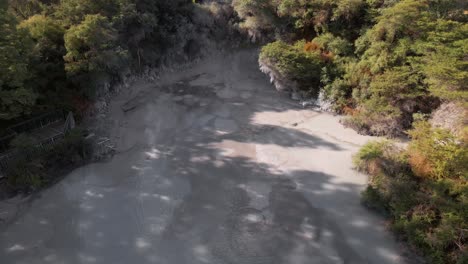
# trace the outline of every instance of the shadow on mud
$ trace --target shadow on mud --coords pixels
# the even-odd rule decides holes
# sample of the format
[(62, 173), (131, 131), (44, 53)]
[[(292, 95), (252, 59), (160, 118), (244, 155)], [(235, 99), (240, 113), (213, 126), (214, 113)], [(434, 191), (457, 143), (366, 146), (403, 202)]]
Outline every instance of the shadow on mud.
[[(204, 144), (184, 142), (184, 145), (165, 157), (171, 165), (174, 175), (181, 175), (190, 182), (191, 191), (175, 209), (169, 225), (165, 228), (163, 241), (158, 245), (164, 248), (166, 263), (190, 263), (193, 258), (192, 253), (183, 255), (187, 247), (196, 243), (199, 253), (195, 247), (194, 254), (200, 262), (221, 263), (272, 263), (367, 263), (360, 255), (348, 245), (339, 227), (328, 217), (325, 211), (314, 206), (314, 202), (307, 199), (302, 192), (325, 192), (315, 197), (320, 199), (355, 200), (358, 186), (344, 183), (340, 190), (328, 191), (326, 187), (332, 177), (323, 173), (311, 171), (292, 171), (286, 175), (282, 172), (276, 171), (268, 165), (251, 161), (250, 159), (239, 157), (232, 158), (220, 157), (217, 150), (207, 146), (208, 142)], [(299, 143), (303, 146), (323, 145), (334, 150), (340, 150), (331, 143), (321, 140), (315, 141), (309, 138), (311, 144)], [(371, 232), (372, 227), (367, 226), (360, 231)], [(197, 162), (192, 161), (197, 157), (206, 157)], [(253, 199), (264, 202), (256, 206)]]
[[(306, 133), (294, 127), (295, 120), (286, 119), (284, 125), (273, 125), (254, 121), (257, 114), (293, 111), (304, 111), (276, 93), (256, 67), (256, 58), (244, 53), (232, 56), (232, 60), (241, 60), (240, 66), (255, 82), (250, 86), (237, 79), (230, 84), (211, 83), (211, 88), (196, 81), (208, 77), (204, 73), (199, 73), (158, 91), (142, 95), (135, 104), (127, 104), (129, 110), (126, 117), (129, 122), (139, 118), (147, 123), (134, 129), (146, 144), (140, 143), (138, 155), (146, 157), (142, 161), (138, 159), (124, 170), (117, 163), (129, 162), (125, 152), (118, 155), (109, 163), (95, 166), (107, 166), (105, 171), (112, 175), (97, 175), (101, 178), (108, 177), (119, 183), (91, 188), (89, 184), (83, 186), (84, 195), (77, 192), (58, 193), (43, 204), (44, 215), (54, 214), (65, 208), (75, 211), (59, 213), (65, 218), (56, 221), (70, 221), (70, 229), (54, 231), (63, 233), (57, 238), (65, 239), (77, 237), (72, 244), (65, 243), (61, 246), (56, 238), (47, 240), (45, 247), (50, 260), (41, 263), (124, 263), (128, 260), (137, 263), (179, 264), (190, 263), (263, 264), (337, 263), (352, 264), (370, 263), (365, 250), (376, 251), (377, 258), (388, 260), (385, 241), (373, 241), (372, 233), (382, 232), (369, 222), (363, 222), (359, 214), (366, 214), (365, 210), (356, 209), (361, 185), (337, 182), (334, 176), (314, 170), (279, 170), (280, 164), (267, 164), (250, 157), (247, 153), (256, 150), (240, 149), (236, 155), (227, 155), (219, 145), (227, 141), (236, 142), (241, 148), (256, 145), (308, 149), (324, 149), (331, 152), (343, 152), (345, 148), (318, 136)], [(179, 197), (174, 186), (180, 185), (180, 180), (188, 184), (188, 191)], [(138, 179), (140, 171), (154, 172), (144, 184)], [(157, 203), (157, 208), (149, 207), (151, 212), (144, 207), (142, 200)], [(127, 226), (125, 221), (114, 221), (125, 216), (138, 224)], [(88, 221), (76, 223), (81, 214), (88, 214)], [(140, 99), (151, 106), (140, 111)], [(158, 122), (156, 118), (164, 119), (166, 123), (148, 124), (147, 120)], [(10, 259), (17, 259), (14, 252), (6, 252)], [(348, 233), (356, 236), (346, 237), (342, 229), (343, 224)], [(342, 211), (333, 209), (338, 203)], [(81, 200), (78, 209), (74, 200)], [(91, 168), (86, 177), (95, 172)], [(161, 99), (155, 101), (152, 95)], [(106, 208), (100, 211), (95, 208)]]

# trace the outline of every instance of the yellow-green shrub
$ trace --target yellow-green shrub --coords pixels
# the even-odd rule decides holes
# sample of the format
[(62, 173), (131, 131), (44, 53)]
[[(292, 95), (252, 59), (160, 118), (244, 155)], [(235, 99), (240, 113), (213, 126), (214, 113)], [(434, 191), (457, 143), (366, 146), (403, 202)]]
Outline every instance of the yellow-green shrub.
[(468, 161), (468, 152), (466, 146), (463, 141), (459, 140), (447, 130), (436, 128), (432, 128), (428, 122), (423, 121), (415, 122), (414, 129), (409, 132), (412, 139), (408, 149), (409, 157), (409, 161), (415, 175), (425, 178), (441, 179), (446, 178), (456, 178), (467, 177)]
[(365, 206), (378, 211), (389, 217), (391, 223), (390, 227), (401, 239), (410, 243), (432, 263), (439, 264), (456, 264), (467, 263), (468, 257), (466, 253), (468, 222), (468, 183), (466, 176), (466, 149), (463, 141), (456, 138), (446, 131), (432, 128), (427, 122), (418, 121), (411, 134), (413, 139), (406, 151), (400, 150), (387, 141), (368, 142), (354, 157), (356, 168), (369, 174), (369, 186), (362, 192), (362, 201)]

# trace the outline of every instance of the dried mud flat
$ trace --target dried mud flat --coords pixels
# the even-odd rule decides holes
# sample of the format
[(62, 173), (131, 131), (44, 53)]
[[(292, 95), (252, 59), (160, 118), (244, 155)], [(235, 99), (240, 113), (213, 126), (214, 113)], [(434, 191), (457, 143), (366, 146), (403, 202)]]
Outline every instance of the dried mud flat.
[(40, 263), (152, 263), (168, 264), (201, 263), (251, 264), (373, 263), (378, 264), (409, 263), (401, 248), (384, 228), (383, 220), (360, 206), (359, 193), (366, 185), (366, 176), (352, 170), (351, 156), (359, 147), (370, 139), (340, 125), (337, 117), (301, 107), (275, 91), (258, 68), (255, 51), (238, 51), (202, 61), (189, 69), (164, 75), (156, 82), (138, 83), (112, 100), (105, 121), (111, 140), (115, 143), (117, 154), (107, 162), (92, 164), (78, 169), (28, 203), (16, 199), (0, 202), (0, 218), (7, 219), (0, 229), (0, 259), (3, 264)]

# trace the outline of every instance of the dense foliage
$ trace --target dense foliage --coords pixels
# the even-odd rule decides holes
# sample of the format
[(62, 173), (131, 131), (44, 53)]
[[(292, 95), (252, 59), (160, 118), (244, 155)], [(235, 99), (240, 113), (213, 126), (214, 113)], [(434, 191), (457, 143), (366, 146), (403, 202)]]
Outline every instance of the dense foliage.
[(38, 147), (35, 139), (23, 134), (16, 137), (12, 144), (15, 148), (17, 154), (10, 162), (9, 168), (6, 172), (7, 190), (12, 193), (21, 192), (29, 192), (49, 185), (55, 181), (61, 176), (63, 172), (71, 170), (92, 159), (92, 147), (91, 142), (84, 139), (82, 130), (76, 129), (69, 133), (58, 143), (42, 147)]
[[(466, 1), (450, 0), (317, 0), (313, 1), (295, 0), (233, 0), (234, 6), (243, 22), (241, 26), (256, 41), (272, 42), (261, 49), (260, 65), (269, 69), (267, 73), (287, 84), (293, 92), (313, 91), (305, 94), (316, 95), (318, 91), (331, 102), (335, 111), (349, 116), (343, 122), (361, 133), (373, 135), (409, 136), (411, 140), (406, 150), (400, 150), (389, 141), (373, 142), (363, 147), (355, 158), (357, 168), (371, 175), (368, 189), (363, 194), (364, 203), (390, 217), (392, 227), (400, 236), (429, 258), (432, 263), (468, 263), (466, 252), (468, 220), (467, 130), (466, 126), (468, 85), (468, 18)], [(432, 127), (436, 122), (451, 130)], [(436, 112), (438, 120), (430, 117)], [(453, 120), (448, 123), (441, 119)]]
[(458, 144), (453, 136), (447, 131), (440, 129), (433, 129), (425, 122), (419, 122), (411, 133), (413, 138), (407, 150), (398, 149), (390, 141), (371, 142), (364, 146), (355, 156), (356, 167), (370, 175), (370, 185), (363, 193), (363, 203), (391, 217), (391, 228), (403, 239), (407, 241), (430, 259), (432, 263), (466, 263), (468, 257), (466, 250), (468, 222), (468, 202), (467, 165), (468, 151), (465, 144)]
[[(468, 16), (462, 12), (467, 8), (463, 1), (429, 0), (425, 1), (411, 0), (376, 1), (372, 0), (347, 0), (333, 1), (329, 0), (303, 1), (297, 0), (275, 1), (236, 0), (234, 5), (244, 19), (244, 26), (257, 34), (264, 32), (264, 38), (279, 39), (288, 42), (291, 48), (282, 47), (283, 52), (272, 53), (272, 44), (264, 46), (262, 56), (264, 61), (273, 55), (270, 67), (281, 69), (285, 67), (280, 63), (292, 57), (291, 50), (296, 48), (297, 56), (303, 55), (303, 49), (297, 48), (306, 38), (308, 45), (318, 46), (321, 51), (331, 53), (333, 67), (309, 71), (309, 76), (320, 76), (320, 83), (315, 79), (301, 78), (299, 86), (314, 90), (322, 90), (325, 97), (332, 101), (336, 111), (353, 115), (346, 124), (366, 134), (398, 136), (411, 127), (414, 113), (428, 114), (445, 100), (456, 100), (463, 103), (467, 100), (468, 64), (466, 57), (468, 53)], [(293, 79), (300, 75), (304, 75), (303, 70), (308, 68), (309, 61), (303, 60), (304, 67), (296, 63), (292, 72), (285, 72), (283, 77)], [(275, 25), (272, 30), (265, 25)]]
[[(229, 0), (238, 18), (224, 5), (202, 1), (179, 0), (175, 1), (123, 0), (68, 0), (56, 1), (34, 0), (9, 0), (0, 7), (0, 43), (2, 47), (0, 51), (0, 121), (21, 119), (36, 111), (44, 111), (51, 108), (79, 108), (99, 92), (102, 87), (119, 80), (130, 71), (141, 71), (144, 67), (158, 65), (169, 60), (178, 62), (204, 43), (194, 41), (197, 35), (209, 34), (219, 36), (232, 24), (256, 41), (280, 41), (265, 46), (260, 57), (302, 91), (310, 90), (314, 96), (320, 90), (326, 98), (333, 102), (334, 110), (351, 115), (346, 124), (366, 134), (399, 136), (412, 126), (414, 112), (428, 114), (445, 100), (465, 102), (467, 98), (468, 64), (466, 60), (468, 32), (466, 2), (459, 0), (285, 0)], [(196, 2), (206, 2), (207, 10), (201, 11)]]
[(0, 8), (0, 127), (36, 114), (58, 108), (78, 111), (109, 85), (122, 80), (125, 74), (142, 71), (147, 67), (157, 66), (170, 61), (180, 62), (197, 52), (197, 45), (203, 34), (208, 35), (215, 25), (224, 25), (215, 22), (209, 9), (199, 6), (188, 0), (56, 0), (1, 0)]
[(288, 78), (297, 84), (297, 89), (308, 90), (316, 94), (317, 94), (318, 90), (313, 90), (303, 84), (309, 84), (317, 88), (320, 84), (320, 77), (322, 69), (326, 67), (331, 58), (324, 55), (317, 49), (308, 48), (304, 42), (299, 42), (294, 45), (289, 45), (281, 41), (277, 41), (269, 44), (264, 47), (259, 59), (268, 64), (273, 64), (281, 75), (290, 77)]
[(0, 43), (0, 112), (0, 119), (7, 119), (15, 118), (25, 114), (29, 114), (37, 99), (37, 95), (26, 83), (30, 76), (30, 72), (28, 71), (29, 63), (32, 51), (32, 40), (25, 30), (17, 28), (17, 21), (15, 17), (5, 11), (0, 9)]

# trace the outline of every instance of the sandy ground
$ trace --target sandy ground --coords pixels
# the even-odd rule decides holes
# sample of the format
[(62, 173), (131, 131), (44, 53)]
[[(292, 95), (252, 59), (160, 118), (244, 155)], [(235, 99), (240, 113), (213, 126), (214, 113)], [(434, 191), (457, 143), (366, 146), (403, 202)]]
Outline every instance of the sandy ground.
[(172, 264), (197, 263), (256, 264), (373, 263), (377, 264), (406, 263), (401, 248), (384, 228), (384, 221), (360, 205), (359, 192), (365, 187), (366, 177), (352, 169), (351, 155), (369, 139), (341, 126), (335, 116), (303, 108), (276, 92), (257, 68), (256, 55), (249, 50), (202, 62), (187, 70), (165, 75), (158, 83), (139, 83), (112, 101), (106, 123), (118, 152), (111, 161), (81, 167), (60, 182), (29, 202), (5, 201), (0, 204), (0, 217), (10, 215), (10, 219), (0, 229), (0, 259), (2, 264), (67, 263), (149, 263)]

